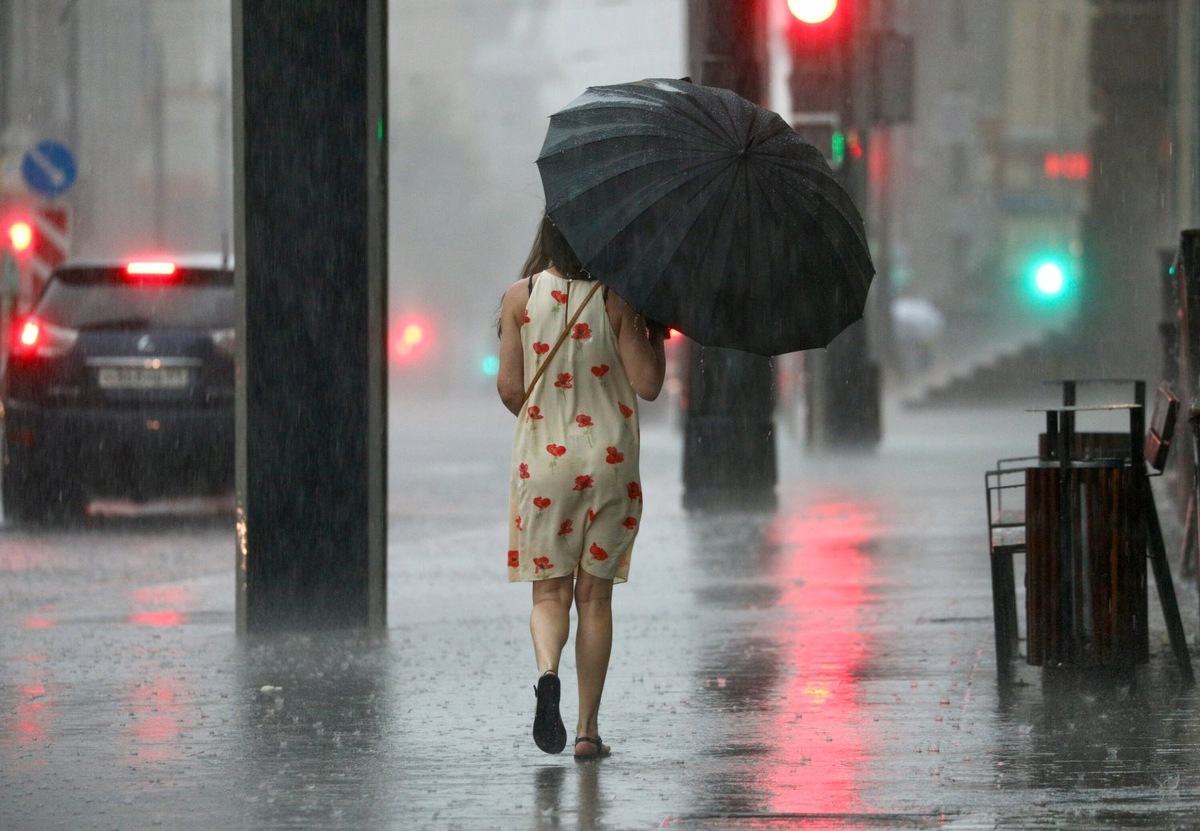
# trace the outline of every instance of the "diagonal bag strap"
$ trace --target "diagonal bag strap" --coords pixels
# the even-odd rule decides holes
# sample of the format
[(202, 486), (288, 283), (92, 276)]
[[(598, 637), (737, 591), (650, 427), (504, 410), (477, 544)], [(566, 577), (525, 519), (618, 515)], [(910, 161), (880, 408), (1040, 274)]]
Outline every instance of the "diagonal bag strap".
[(597, 280), (582, 303), (565, 326), (557, 341), (536, 373), (528, 386), (521, 407), (527, 402), (535, 386), (546, 370), (587, 304), (600, 286)]

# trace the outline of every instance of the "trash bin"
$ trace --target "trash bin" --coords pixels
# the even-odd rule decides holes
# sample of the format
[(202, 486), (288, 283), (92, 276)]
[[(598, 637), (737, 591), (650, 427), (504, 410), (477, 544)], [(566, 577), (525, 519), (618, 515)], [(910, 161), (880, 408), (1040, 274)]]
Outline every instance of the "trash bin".
[(1027, 663), (1039, 666), (1127, 668), (1148, 661), (1146, 546), (1140, 476), (1145, 474), (1123, 459), (1037, 466), (1026, 469), (1026, 561)]

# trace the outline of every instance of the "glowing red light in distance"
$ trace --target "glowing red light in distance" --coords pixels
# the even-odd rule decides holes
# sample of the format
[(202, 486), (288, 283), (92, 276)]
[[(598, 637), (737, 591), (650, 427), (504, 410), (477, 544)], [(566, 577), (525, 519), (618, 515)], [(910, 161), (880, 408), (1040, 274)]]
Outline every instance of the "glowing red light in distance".
[(132, 262), (128, 264), (126, 270), (128, 275), (159, 276), (170, 276), (175, 273), (176, 267), (175, 263), (160, 261), (146, 261), (144, 262)]
[(22, 346), (31, 347), (35, 345), (38, 341), (40, 333), (40, 328), (35, 320), (25, 320), (18, 333), (18, 341)]
[(1044, 174), (1047, 179), (1061, 179), (1080, 180), (1089, 178), (1091, 165), (1090, 154), (1083, 152), (1047, 152), (1044, 156)]
[(24, 221), (16, 221), (9, 226), (8, 233), (9, 238), (12, 248), (18, 252), (22, 252), (26, 250), (31, 246), (33, 238), (33, 230), (29, 223)]
[(813, 24), (821, 23), (829, 19), (837, 8), (837, 0), (788, 0), (787, 4), (790, 12), (798, 20), (804, 23)]
[(401, 362), (411, 362), (418, 359), (428, 348), (430, 343), (430, 332), (426, 323), (419, 319), (409, 318), (399, 322), (393, 330), (392, 343), (392, 352), (395, 359)]

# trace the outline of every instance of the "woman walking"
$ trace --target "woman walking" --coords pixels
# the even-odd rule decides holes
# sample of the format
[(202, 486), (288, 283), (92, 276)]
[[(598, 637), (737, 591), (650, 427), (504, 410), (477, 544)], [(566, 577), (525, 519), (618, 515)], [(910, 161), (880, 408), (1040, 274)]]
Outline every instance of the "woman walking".
[(571, 606), (575, 605), (578, 621), (575, 650), (579, 704), (574, 751), (577, 761), (608, 756), (610, 749), (601, 739), (597, 721), (612, 645), (612, 586), (628, 578), (630, 559), (642, 512), (637, 397), (653, 401), (661, 390), (665, 372), (664, 329), (641, 318), (617, 294), (591, 278), (547, 214), (543, 218), (521, 278), (505, 292), (500, 319), (500, 368), (497, 384), (501, 400), (518, 419), (513, 438), (508, 559), (509, 581), (534, 583), (530, 626), (538, 672), (533, 736), (537, 746), (547, 753), (562, 752), (567, 739), (560, 712), (559, 660), (569, 637)]

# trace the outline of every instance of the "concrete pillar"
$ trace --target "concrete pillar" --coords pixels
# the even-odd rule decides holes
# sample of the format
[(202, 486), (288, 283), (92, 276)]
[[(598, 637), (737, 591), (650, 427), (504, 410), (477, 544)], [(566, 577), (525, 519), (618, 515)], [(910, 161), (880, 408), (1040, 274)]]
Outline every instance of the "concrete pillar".
[(233, 0), (235, 217), (236, 282), (239, 302), (237, 377), (237, 614), (239, 631), (385, 626), (386, 349), (386, 157), (384, 139), (386, 88), (386, 0)]

